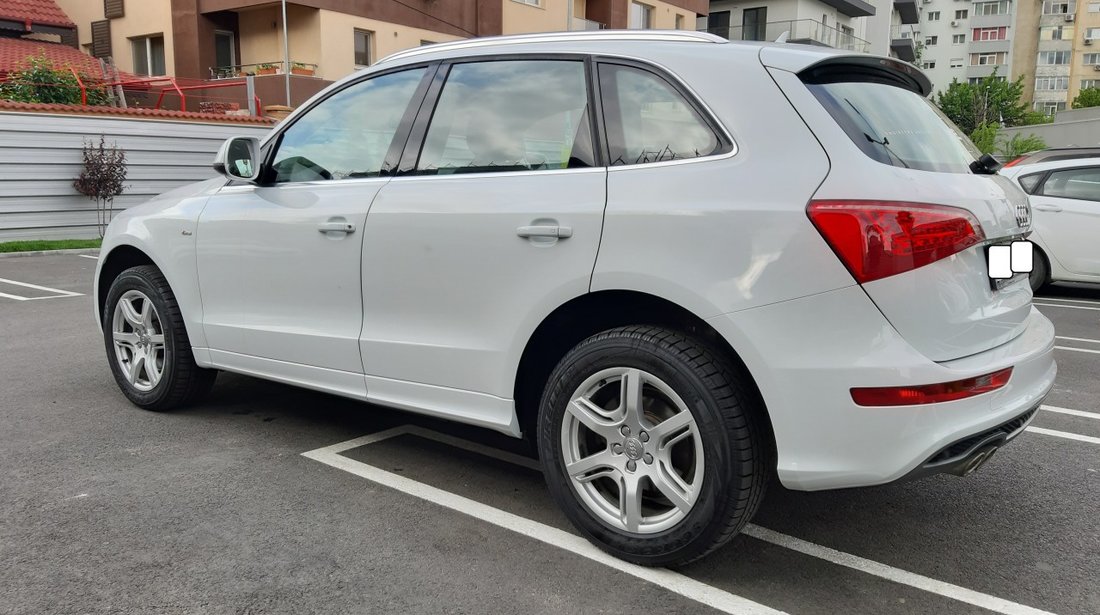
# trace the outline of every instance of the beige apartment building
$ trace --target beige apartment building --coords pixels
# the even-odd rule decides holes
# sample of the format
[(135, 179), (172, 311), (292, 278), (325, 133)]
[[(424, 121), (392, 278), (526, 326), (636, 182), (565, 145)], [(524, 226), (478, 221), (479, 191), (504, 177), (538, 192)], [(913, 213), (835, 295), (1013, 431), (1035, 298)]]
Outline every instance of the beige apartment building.
[(396, 51), (420, 45), (477, 36), (535, 32), (613, 28), (695, 28), (696, 18), (707, 14), (708, 0), (296, 0), (285, 3), (290, 66), (284, 66), (282, 2), (269, 0), (55, 0), (76, 25), (80, 46), (95, 57), (110, 58), (120, 70), (138, 75), (166, 75), (181, 79), (220, 79), (252, 74), (261, 77), (290, 70), (294, 81), (293, 105), (323, 86)]
[(1100, 0), (1035, 0), (1020, 2), (1017, 9), (1011, 78), (1024, 77), (1024, 99), (1036, 110), (1052, 113), (1069, 107), (1082, 88), (1100, 87)]

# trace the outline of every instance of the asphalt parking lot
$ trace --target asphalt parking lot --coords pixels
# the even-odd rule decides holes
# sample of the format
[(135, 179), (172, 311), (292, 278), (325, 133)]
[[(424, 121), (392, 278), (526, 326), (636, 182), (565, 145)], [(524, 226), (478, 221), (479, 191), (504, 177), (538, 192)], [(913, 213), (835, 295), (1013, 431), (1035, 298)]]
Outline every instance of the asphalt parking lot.
[(523, 444), (494, 434), (245, 377), (222, 374), (209, 400), (199, 407), (163, 414), (140, 411), (126, 402), (110, 376), (89, 298), (95, 260), (74, 253), (0, 259), (0, 613), (705, 613), (1042, 613), (1095, 615), (1100, 606), (1100, 290), (1060, 286), (1035, 302), (1057, 325), (1059, 380), (1031, 428), (974, 475), (964, 479), (941, 476), (895, 486), (800, 494), (773, 483), (754, 525), (717, 554), (679, 571), (641, 569), (606, 557), (578, 537), (554, 507)]

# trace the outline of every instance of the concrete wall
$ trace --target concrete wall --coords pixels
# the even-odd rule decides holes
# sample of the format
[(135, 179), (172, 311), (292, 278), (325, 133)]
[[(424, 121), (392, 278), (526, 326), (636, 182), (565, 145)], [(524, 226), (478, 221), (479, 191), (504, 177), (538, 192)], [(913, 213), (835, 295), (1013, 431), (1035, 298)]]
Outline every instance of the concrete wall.
[(1002, 138), (1010, 138), (1017, 133), (1025, 135), (1034, 134), (1042, 138), (1049, 147), (1088, 146), (1100, 146), (1100, 107), (1083, 109), (1062, 111), (1058, 112), (1054, 123), (1001, 129)]
[(216, 176), (210, 164), (218, 148), (226, 138), (236, 135), (263, 136), (271, 128), (252, 125), (154, 120), (142, 118), (110, 118), (60, 114), (4, 112), (0, 113), (0, 240), (97, 237), (95, 202), (73, 190), (72, 182), (81, 172), (81, 150), (85, 139), (97, 139), (102, 135), (126, 151), (128, 164), (127, 190), (113, 204), (118, 211), (143, 202), (155, 195), (186, 184)]

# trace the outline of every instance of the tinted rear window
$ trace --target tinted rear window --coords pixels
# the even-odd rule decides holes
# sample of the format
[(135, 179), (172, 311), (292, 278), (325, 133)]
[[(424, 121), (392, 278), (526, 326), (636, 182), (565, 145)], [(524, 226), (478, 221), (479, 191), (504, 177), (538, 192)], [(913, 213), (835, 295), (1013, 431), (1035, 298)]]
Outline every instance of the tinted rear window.
[(969, 164), (979, 156), (968, 139), (930, 102), (913, 91), (881, 83), (865, 82), (836, 82), (806, 85), (861, 150), (870, 157), (885, 164), (928, 171), (955, 173), (971, 173)]

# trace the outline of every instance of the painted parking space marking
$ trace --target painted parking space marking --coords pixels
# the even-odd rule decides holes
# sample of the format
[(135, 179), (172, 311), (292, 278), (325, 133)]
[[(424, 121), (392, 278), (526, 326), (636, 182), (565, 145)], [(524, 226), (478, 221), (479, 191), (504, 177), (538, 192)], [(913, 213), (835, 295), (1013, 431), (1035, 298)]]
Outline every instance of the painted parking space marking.
[(1094, 300), (1074, 299), (1055, 297), (1035, 297), (1035, 301), (1052, 301), (1059, 302), (1076, 303), (1096, 305), (1100, 305), (1100, 301)]
[[(416, 426), (401, 426), (303, 453), (306, 457), (377, 483), (566, 550), (662, 587), (680, 595), (727, 613), (781, 613), (776, 610), (669, 570), (636, 566), (610, 556), (579, 536), (414, 480), (344, 456), (343, 452), (403, 435), (414, 435), (540, 471), (539, 463), (531, 459)], [(741, 532), (756, 539), (896, 583), (1006, 615), (1054, 615), (1049, 612), (911, 572), (784, 534), (750, 523)]]
[(1094, 444), (1100, 444), (1100, 437), (1089, 436), (1073, 433), (1032, 426), (1027, 426), (1026, 431), (1045, 435), (1089, 443)]
[(20, 287), (27, 288), (52, 294), (41, 296), (31, 296), (31, 297), (0, 292), (0, 297), (6, 298), (18, 301), (26, 301), (69, 297), (84, 296), (80, 293), (38, 285), (4, 278), (0, 278), (0, 283)]
[(778, 615), (782, 612), (666, 569), (642, 567), (622, 561), (600, 550), (582, 537), (399, 475), (341, 455), (345, 451), (401, 435), (425, 435), (423, 430), (407, 427), (399, 427), (301, 454), (306, 457), (345, 471), (379, 484), (467, 515), (562, 549), (659, 586), (675, 593), (726, 613), (752, 615)]
[(1070, 351), (1087, 353), (1092, 354), (1100, 354), (1100, 350), (1092, 349), (1079, 348), (1066, 346), (1057, 346), (1057, 345), (1053, 347), (1058, 350)]
[(1100, 344), (1100, 339), (1082, 338), (1077, 337), (1061, 336), (1055, 336), (1056, 339), (1066, 340), (1071, 341), (1075, 341), (1085, 343)]
[(1043, 405), (1039, 408), (1046, 411), (1052, 412), (1075, 416), (1093, 419), (1100, 420), (1100, 413), (1091, 412), (1078, 410), (1046, 405)]
[(1034, 302), (1033, 305), (1039, 307), (1055, 307), (1062, 308), (1083, 310), (1100, 311), (1100, 307), (1094, 307), (1078, 305), (1059, 304)]
[(94, 260), (98, 260), (98, 255), (92, 255), (78, 254), (76, 256)]

